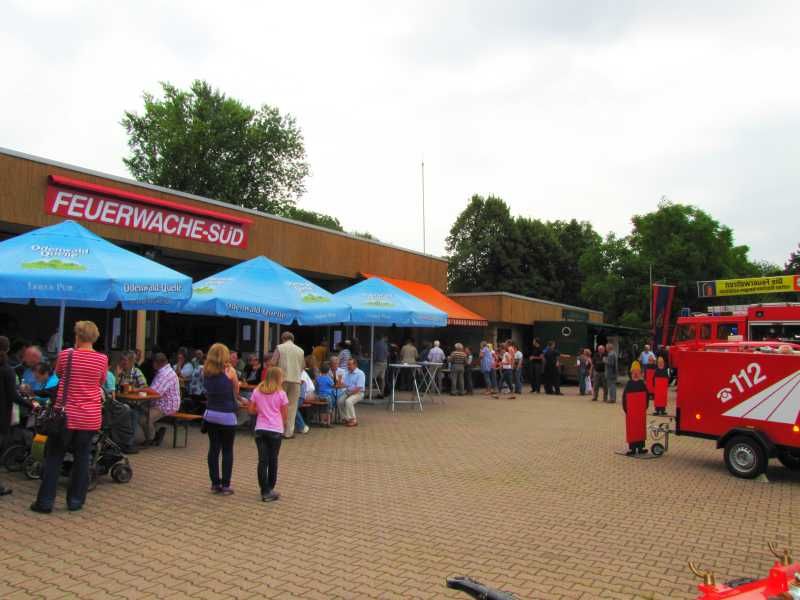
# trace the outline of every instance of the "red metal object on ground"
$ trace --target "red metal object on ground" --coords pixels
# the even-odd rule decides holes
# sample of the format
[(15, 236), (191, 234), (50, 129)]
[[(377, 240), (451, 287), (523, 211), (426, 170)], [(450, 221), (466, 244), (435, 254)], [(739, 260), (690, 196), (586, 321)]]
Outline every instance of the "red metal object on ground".
[(703, 583), (698, 585), (698, 600), (720, 600), (725, 599), (748, 600), (784, 599), (791, 600), (800, 598), (800, 563), (793, 562), (787, 549), (780, 553), (776, 551), (776, 546), (770, 542), (769, 549), (778, 559), (770, 570), (768, 576), (760, 580), (743, 579), (722, 584), (716, 584), (714, 574), (710, 572), (702, 572), (690, 561), (689, 566), (694, 574), (704, 579)]
[(764, 472), (769, 458), (776, 457), (788, 468), (800, 469), (800, 345), (777, 342), (730, 342), (710, 345), (703, 350), (688, 350), (683, 354), (676, 406), (676, 433), (717, 440), (717, 448), (725, 448), (725, 462), (731, 473), (739, 477), (752, 478)]

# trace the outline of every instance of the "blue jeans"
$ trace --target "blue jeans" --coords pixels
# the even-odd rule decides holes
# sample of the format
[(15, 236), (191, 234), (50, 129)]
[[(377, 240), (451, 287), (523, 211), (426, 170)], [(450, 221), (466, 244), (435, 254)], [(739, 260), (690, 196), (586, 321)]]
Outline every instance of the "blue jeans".
[(296, 414), (295, 423), (295, 431), (301, 432), (305, 430), (306, 424), (301, 413), (300, 409), (303, 404), (304, 400), (304, 396), (300, 396), (298, 400), (298, 409)]
[(487, 370), (481, 370), (484, 378), (485, 386), (487, 390), (492, 391), (497, 388), (497, 384), (495, 378), (495, 374), (494, 370), (485, 371)]
[(521, 395), (523, 386), (522, 379), (522, 367), (514, 369), (514, 392)]
[(37, 495), (36, 504), (42, 509), (52, 509), (54, 504), (59, 479), (65, 454), (70, 449), (73, 454), (73, 462), (70, 472), (70, 482), (67, 493), (67, 507), (72, 508), (80, 508), (85, 501), (90, 479), (89, 474), (92, 439), (96, 431), (67, 431), (61, 436), (50, 436), (46, 442), (44, 463), (41, 484)]
[(586, 392), (586, 385), (587, 369), (579, 369), (578, 377), (579, 379), (579, 391), (580, 395), (584, 395)]
[(513, 373), (513, 369), (502, 369), (502, 383), (498, 387), (498, 392), (502, 391), (503, 386), (506, 385), (508, 388), (511, 394), (514, 390)]

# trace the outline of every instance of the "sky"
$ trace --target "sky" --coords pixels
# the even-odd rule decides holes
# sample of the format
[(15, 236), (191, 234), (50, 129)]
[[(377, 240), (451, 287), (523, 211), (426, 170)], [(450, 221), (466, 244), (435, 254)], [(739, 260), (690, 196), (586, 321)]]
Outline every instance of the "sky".
[(589, 220), (600, 233), (628, 234), (631, 216), (655, 210), (661, 197), (700, 207), (734, 230), (736, 243), (750, 246), (751, 258), (783, 264), (800, 239), (794, 219), (800, 188), (800, 35), (800, 2), (757, 2), (533, 0), (249, 2), (47, 1), (1, 0), (0, 5), (0, 60), (4, 81), (0, 94), (0, 146), (121, 176), (129, 176), (121, 159), (128, 153), (125, 133), (119, 123), (124, 110), (142, 110), (142, 92), (158, 93), (160, 80), (186, 88), (193, 79), (204, 79), (227, 94), (255, 107), (267, 103), (295, 116), (304, 135), (311, 176), (298, 206), (335, 215), (347, 230), (367, 231), (386, 242), (416, 250), (423, 250), (421, 161), (425, 162), (426, 252), (443, 255), (450, 226), (473, 194), (501, 196), (516, 214), (537, 218)]

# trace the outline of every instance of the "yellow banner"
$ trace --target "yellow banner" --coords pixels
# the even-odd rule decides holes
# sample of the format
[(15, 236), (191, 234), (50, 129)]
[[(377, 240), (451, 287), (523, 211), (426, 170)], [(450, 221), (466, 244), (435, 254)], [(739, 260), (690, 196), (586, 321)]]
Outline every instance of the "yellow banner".
[(765, 277), (719, 280), (698, 282), (698, 292), (700, 297), (729, 296), (769, 293), (794, 292), (800, 291), (800, 276), (793, 275)]

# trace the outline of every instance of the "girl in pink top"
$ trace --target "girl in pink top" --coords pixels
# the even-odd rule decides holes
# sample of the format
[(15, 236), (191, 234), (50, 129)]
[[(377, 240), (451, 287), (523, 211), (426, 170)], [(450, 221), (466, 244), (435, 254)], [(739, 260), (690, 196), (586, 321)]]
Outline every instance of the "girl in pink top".
[(258, 465), (257, 472), (262, 501), (267, 502), (279, 500), (279, 495), (274, 489), (277, 481), (278, 459), (283, 434), (288, 417), (288, 398), (282, 387), (283, 381), (283, 372), (278, 366), (271, 366), (266, 371), (264, 379), (253, 392), (250, 400), (249, 413), (257, 416), (255, 437), (258, 453)]

